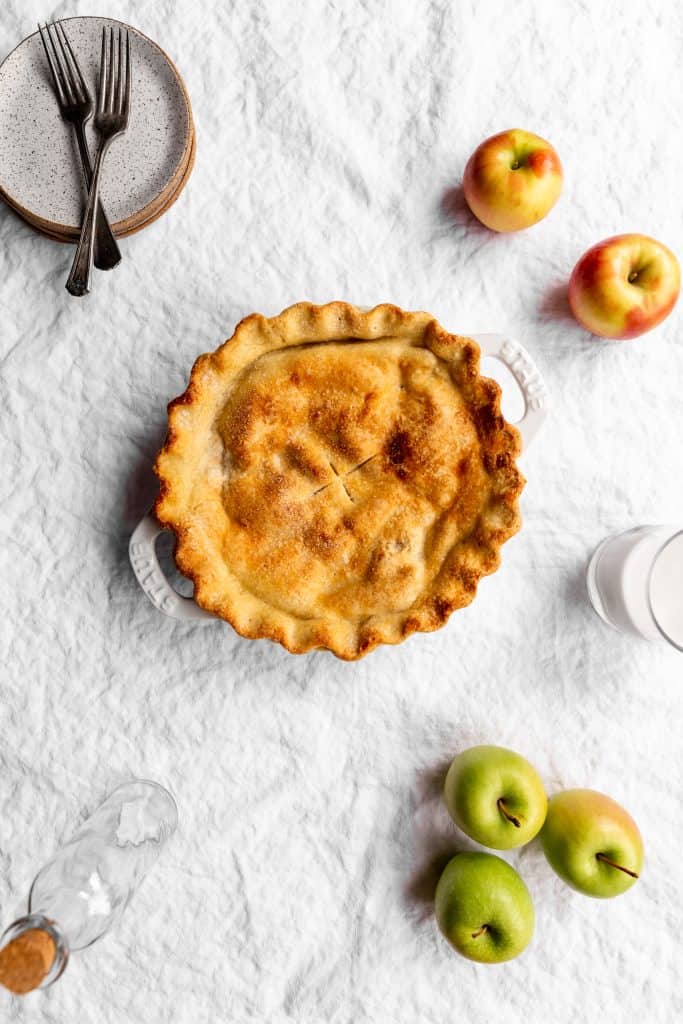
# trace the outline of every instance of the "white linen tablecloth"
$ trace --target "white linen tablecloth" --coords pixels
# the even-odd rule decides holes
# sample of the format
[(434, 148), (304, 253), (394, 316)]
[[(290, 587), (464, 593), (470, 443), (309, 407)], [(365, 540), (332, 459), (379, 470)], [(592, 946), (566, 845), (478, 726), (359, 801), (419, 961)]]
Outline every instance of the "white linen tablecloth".
[[(4, 926), (18, 913), (37, 868), (116, 784), (134, 774), (170, 784), (180, 805), (181, 830), (111, 935), (73, 960), (55, 988), (20, 1001), (0, 993), (2, 1020), (42, 1022), (285, 1022), (348, 1024), (472, 1022), (673, 1022), (681, 1019), (682, 764), (681, 715), (683, 656), (669, 648), (625, 639), (601, 624), (587, 603), (583, 576), (588, 555), (605, 533), (643, 523), (683, 521), (681, 311), (637, 343), (596, 342), (568, 318), (564, 290), (573, 263), (590, 244), (620, 231), (655, 235), (683, 256), (683, 18), (679, 4), (416, 1), (111, 2), (105, 11), (73, 3), (8, 0), (0, 17), (0, 52), (6, 53), (43, 18), (92, 13), (122, 17), (158, 41), (178, 64), (193, 102), (198, 141), (197, 166), (178, 205), (150, 228), (124, 242), (121, 268), (98, 277), (88, 300), (73, 300), (63, 288), (73, 250), (40, 238), (5, 208), (0, 209), (0, 431), (1, 435), (0, 916)], [(242, 641), (225, 623), (201, 628), (160, 616), (138, 589), (127, 559), (128, 536), (156, 494), (151, 462), (164, 437), (166, 401), (183, 390), (195, 356), (218, 346), (249, 311), (274, 314), (293, 301), (338, 299), (427, 309), (456, 332), (507, 330), (531, 350), (554, 397), (552, 417), (524, 459), (523, 531), (505, 547), (502, 567), (446, 628), (347, 665), (322, 652), (296, 658), (269, 643)], [(526, 878), (537, 908), (537, 931), (528, 952), (506, 966), (476, 966), (453, 954), (437, 932), (428, 902), (429, 864), (457, 842), (434, 783), (444, 759), (478, 741), (510, 746), (532, 759), (552, 791), (574, 785), (600, 789), (626, 805), (641, 826), (648, 856), (644, 877), (626, 896), (595, 902), (570, 891), (550, 871), (537, 845), (504, 855)], [(564, 161), (566, 181), (561, 201), (545, 222), (516, 236), (495, 236), (472, 222), (457, 191), (468, 155), (487, 134), (518, 125), (551, 139)]]

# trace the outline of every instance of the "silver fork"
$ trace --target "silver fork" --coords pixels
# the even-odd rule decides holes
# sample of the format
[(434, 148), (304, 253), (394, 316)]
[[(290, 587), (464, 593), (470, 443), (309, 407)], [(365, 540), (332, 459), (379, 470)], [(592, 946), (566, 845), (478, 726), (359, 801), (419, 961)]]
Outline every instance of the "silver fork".
[(131, 92), (131, 62), (129, 33), (125, 30), (125, 45), (122, 30), (118, 29), (118, 47), (115, 43), (113, 27), (103, 27), (102, 46), (95, 126), (100, 136), (79, 242), (66, 287), (71, 294), (81, 296), (89, 292), (93, 260), (96, 214), (103, 161), (112, 141), (126, 130), (129, 116)]
[[(85, 134), (85, 126), (92, 115), (93, 101), (61, 21), (38, 27), (52, 77), (56, 95), (63, 119), (74, 126), (86, 184), (89, 190), (92, 177), (92, 167), (88, 145)], [(94, 256), (95, 267), (105, 270), (112, 269), (121, 261), (121, 254), (102, 205), (98, 202)]]

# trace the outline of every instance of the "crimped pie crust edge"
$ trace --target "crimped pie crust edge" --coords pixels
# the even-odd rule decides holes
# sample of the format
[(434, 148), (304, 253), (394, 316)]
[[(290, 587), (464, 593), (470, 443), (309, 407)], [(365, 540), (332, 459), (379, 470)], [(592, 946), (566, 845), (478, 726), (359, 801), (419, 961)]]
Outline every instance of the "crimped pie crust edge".
[[(168, 434), (153, 466), (162, 486), (153, 511), (160, 524), (173, 530), (176, 540), (175, 560), (181, 572), (194, 582), (196, 604), (229, 622), (240, 635), (252, 639), (268, 638), (297, 654), (324, 647), (343, 660), (357, 660), (381, 644), (398, 644), (415, 632), (429, 632), (442, 627), (454, 611), (472, 602), (480, 579), (498, 569), (501, 545), (521, 527), (518, 499), (525, 482), (514, 461), (521, 451), (520, 433), (503, 419), (500, 408), (501, 392), (496, 382), (479, 375), (480, 349), (473, 339), (447, 333), (430, 313), (405, 311), (391, 304), (381, 304), (366, 311), (343, 301), (320, 305), (300, 301), (271, 319), (253, 313), (238, 324), (232, 336), (214, 352), (200, 356), (193, 365), (187, 390), (168, 405)], [(210, 428), (222, 380), (233, 377), (264, 353), (309, 343), (370, 341), (385, 338), (402, 338), (427, 348), (463, 376), (474, 399), (469, 403), (476, 423), (480, 446), (492, 484), (492, 497), (482, 511), (473, 534), (457, 542), (442, 565), (448, 569), (441, 572), (419, 604), (400, 612), (371, 617), (358, 623), (336, 618), (303, 619), (271, 606), (247, 590), (239, 580), (227, 571), (216, 584), (216, 561), (197, 538), (196, 511), (186, 511), (185, 485), (201, 438)]]

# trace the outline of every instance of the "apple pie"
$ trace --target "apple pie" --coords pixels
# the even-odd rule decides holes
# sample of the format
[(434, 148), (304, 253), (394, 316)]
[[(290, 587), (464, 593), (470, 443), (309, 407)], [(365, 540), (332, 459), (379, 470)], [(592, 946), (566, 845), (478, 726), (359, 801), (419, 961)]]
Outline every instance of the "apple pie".
[(154, 466), (162, 486), (154, 511), (160, 523), (175, 532), (177, 567), (194, 582), (194, 599), (203, 608), (229, 622), (245, 638), (270, 638), (295, 654), (322, 647), (347, 660), (359, 659), (379, 644), (398, 644), (413, 632), (439, 629), (454, 611), (472, 602), (480, 578), (498, 568), (501, 545), (521, 527), (518, 499), (525, 482), (515, 463), (521, 448), (519, 432), (501, 416), (499, 385), (479, 374), (480, 349), (472, 339), (447, 333), (431, 315), (384, 304), (366, 311), (341, 301), (319, 306), (299, 302), (273, 318), (249, 315), (219, 349), (196, 360), (186, 392), (169, 404), (168, 436)]

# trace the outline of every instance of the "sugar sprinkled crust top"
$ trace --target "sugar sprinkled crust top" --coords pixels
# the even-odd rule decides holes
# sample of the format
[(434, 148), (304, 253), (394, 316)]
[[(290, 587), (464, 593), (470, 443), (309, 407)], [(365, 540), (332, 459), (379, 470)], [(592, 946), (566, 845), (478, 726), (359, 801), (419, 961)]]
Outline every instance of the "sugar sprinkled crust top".
[(175, 531), (177, 567), (194, 582), (197, 604), (229, 622), (244, 637), (273, 639), (295, 654), (322, 647), (345, 659), (356, 660), (380, 644), (397, 644), (413, 632), (436, 630), (455, 610), (472, 602), (479, 579), (499, 567), (499, 547), (521, 527), (517, 500), (525, 482), (515, 463), (521, 447), (519, 434), (500, 414), (500, 387), (479, 374), (479, 348), (473, 340), (447, 333), (430, 314), (384, 304), (367, 311), (339, 301), (321, 306), (300, 302), (272, 319), (255, 314), (244, 319), (227, 342), (195, 363), (186, 392), (169, 405), (168, 438), (154, 465), (162, 487), (154, 510), (160, 523)]

